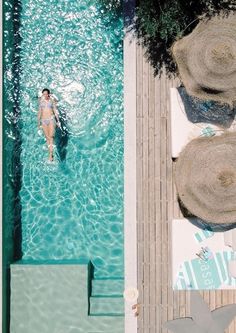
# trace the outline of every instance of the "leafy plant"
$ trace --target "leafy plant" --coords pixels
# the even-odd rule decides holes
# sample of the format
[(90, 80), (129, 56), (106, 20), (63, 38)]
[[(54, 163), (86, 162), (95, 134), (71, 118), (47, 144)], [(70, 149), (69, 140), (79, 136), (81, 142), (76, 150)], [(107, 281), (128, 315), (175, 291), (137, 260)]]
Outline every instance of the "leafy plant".
[(146, 56), (154, 68), (156, 75), (161, 73), (165, 66), (168, 75), (175, 75), (176, 71), (176, 65), (172, 57), (171, 50), (172, 44), (178, 39), (185, 35), (189, 34), (198, 23), (200, 18), (204, 15), (205, 16), (210, 17), (222, 11), (226, 14), (231, 10), (236, 10), (236, 5), (235, 0), (201, 0), (197, 1), (189, 0), (139, 0), (136, 4), (136, 19), (133, 28), (139, 41), (146, 49)]

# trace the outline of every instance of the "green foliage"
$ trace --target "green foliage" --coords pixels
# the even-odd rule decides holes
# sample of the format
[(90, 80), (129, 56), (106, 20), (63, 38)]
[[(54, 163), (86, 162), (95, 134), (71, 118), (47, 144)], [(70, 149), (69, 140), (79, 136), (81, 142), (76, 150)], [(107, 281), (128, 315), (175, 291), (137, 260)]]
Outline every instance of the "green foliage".
[(226, 14), (231, 10), (236, 10), (236, 4), (235, 0), (200, 0), (196, 1), (190, 0), (139, 0), (136, 4), (136, 20), (133, 28), (139, 41), (146, 49), (146, 55), (154, 68), (156, 76), (162, 72), (163, 67), (165, 67), (169, 75), (175, 75), (176, 71), (176, 65), (172, 57), (171, 51), (171, 47), (176, 40), (185, 35), (190, 33), (200, 20), (198, 19), (204, 15), (210, 17), (222, 11)]
[[(146, 56), (154, 68), (156, 75), (161, 73), (165, 66), (168, 75), (175, 75), (176, 71), (176, 66), (171, 53), (171, 47), (175, 41), (191, 32), (198, 23), (202, 16), (210, 17), (223, 11), (226, 15), (231, 10), (236, 10), (236, 0), (136, 0), (135, 22), (130, 22), (125, 16), (125, 24), (128, 23), (135, 33), (139, 41), (146, 49)], [(99, 0), (106, 12), (112, 12), (119, 16), (123, 8), (131, 12), (132, 0)]]

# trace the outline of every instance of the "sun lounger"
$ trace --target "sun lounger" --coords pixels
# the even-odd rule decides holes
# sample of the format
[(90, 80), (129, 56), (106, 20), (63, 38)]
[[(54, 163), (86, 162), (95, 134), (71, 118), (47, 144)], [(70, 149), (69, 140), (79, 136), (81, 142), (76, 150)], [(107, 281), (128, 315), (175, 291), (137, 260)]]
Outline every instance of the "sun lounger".
[(228, 231), (224, 232), (224, 241), (225, 245), (231, 247), (233, 251), (236, 251), (236, 228), (232, 229)]
[[(236, 252), (236, 228), (235, 228), (228, 231), (224, 232), (224, 241), (225, 245), (231, 247), (232, 249), (232, 251)], [(235, 256), (234, 260), (230, 261), (228, 265), (228, 269), (230, 277), (235, 279), (236, 282), (236, 253)]]
[(202, 136), (206, 136), (219, 135), (223, 132), (223, 128), (213, 124), (203, 122), (195, 123), (192, 122), (188, 119), (183, 102), (177, 88), (170, 88), (171, 108), (171, 138), (172, 154), (172, 158), (177, 158), (182, 150), (188, 142), (195, 138)]
[(229, 273), (231, 277), (235, 279), (236, 277), (236, 260), (233, 260), (229, 262), (228, 267)]
[(233, 275), (233, 265), (232, 268), (231, 274), (228, 269), (230, 262), (234, 260), (235, 253), (229, 248), (227, 248), (224, 242), (224, 233), (220, 232), (210, 232), (199, 228), (193, 224), (188, 219), (182, 218), (184, 219), (176, 219), (172, 220), (172, 285), (174, 290), (184, 290), (203, 289), (207, 290), (216, 289), (236, 289), (236, 280)]

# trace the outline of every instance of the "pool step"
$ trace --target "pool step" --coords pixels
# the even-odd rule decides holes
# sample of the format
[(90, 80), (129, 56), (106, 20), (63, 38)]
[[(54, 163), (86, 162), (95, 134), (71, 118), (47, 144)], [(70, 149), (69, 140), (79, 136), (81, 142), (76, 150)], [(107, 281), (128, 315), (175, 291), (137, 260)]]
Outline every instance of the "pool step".
[(94, 296), (90, 297), (90, 315), (93, 316), (124, 316), (124, 301), (123, 297), (92, 297)]
[(104, 297), (111, 296), (117, 296), (122, 297), (124, 289), (124, 279), (95, 279), (93, 280), (92, 281), (92, 295), (90, 296), (106, 296)]

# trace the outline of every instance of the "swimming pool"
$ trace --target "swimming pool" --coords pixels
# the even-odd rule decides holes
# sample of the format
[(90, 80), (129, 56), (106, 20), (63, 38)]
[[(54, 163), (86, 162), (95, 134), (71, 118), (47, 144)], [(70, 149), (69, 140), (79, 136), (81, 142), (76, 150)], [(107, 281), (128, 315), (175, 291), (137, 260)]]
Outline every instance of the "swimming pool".
[[(5, 2), (4, 94), (4, 208), (4, 264), (6, 275), (11, 260), (22, 259), (21, 263), (33, 264), (44, 263), (59, 263), (92, 262), (94, 268), (93, 279), (93, 292), (90, 296), (90, 313), (96, 311), (97, 301), (94, 295), (112, 292), (104, 309), (99, 307), (102, 314), (110, 302), (116, 306), (116, 315), (122, 314), (122, 280), (124, 276), (123, 213), (123, 49), (123, 25), (121, 13), (107, 11), (98, 1), (78, 1), (74, 3), (62, 1), (48, 1), (45, 10), (45, 1), (26, 1), (12, 5), (10, 1)], [(55, 137), (55, 162), (48, 163), (47, 149), (44, 137), (37, 127), (38, 93), (45, 87), (50, 88), (58, 99), (58, 107), (62, 124), (62, 130), (57, 130)], [(108, 317), (102, 321), (108, 330), (115, 324)], [(107, 281), (105, 290), (99, 291), (101, 278)], [(9, 295), (5, 295), (5, 311), (9, 313)], [(115, 293), (108, 286), (117, 286)], [(123, 320), (118, 321), (121, 332)], [(7, 322), (5, 318), (4, 331), (7, 331)], [(15, 321), (13, 312), (13, 325), (19, 325)], [(115, 298), (118, 290), (120, 299)], [(14, 237), (14, 245), (9, 241)], [(9, 283), (3, 282), (8, 289)], [(5, 275), (4, 282), (9, 278)]]
[[(48, 1), (45, 8), (45, 1), (22, 0), (20, 34), (21, 42), (19, 46), (20, 58), (19, 93), (18, 98), (19, 112), (17, 117), (5, 114), (12, 121), (17, 121), (20, 125), (20, 144), (21, 182), (20, 192), (22, 247), (22, 260), (36, 260), (89, 259), (93, 262), (95, 278), (124, 277), (123, 256), (123, 70), (123, 20), (116, 13), (106, 12), (104, 7), (97, 0), (72, 2), (58, 1)], [(47, 150), (44, 137), (37, 128), (38, 92), (45, 87), (50, 88), (59, 100), (58, 108), (62, 121), (63, 131), (57, 130), (55, 140), (55, 163), (47, 163)], [(6, 80), (11, 80), (13, 75), (10, 65), (6, 72)], [(6, 129), (7, 135), (15, 135)]]

